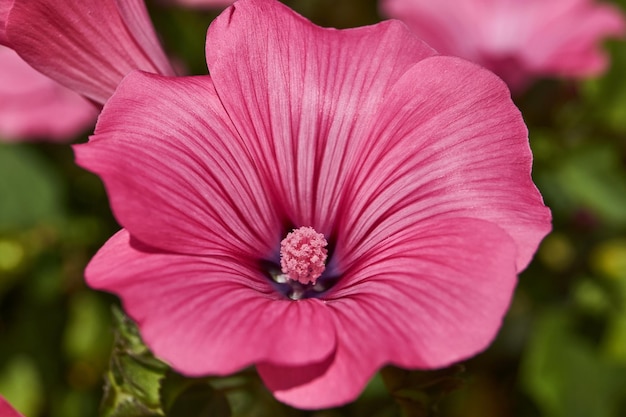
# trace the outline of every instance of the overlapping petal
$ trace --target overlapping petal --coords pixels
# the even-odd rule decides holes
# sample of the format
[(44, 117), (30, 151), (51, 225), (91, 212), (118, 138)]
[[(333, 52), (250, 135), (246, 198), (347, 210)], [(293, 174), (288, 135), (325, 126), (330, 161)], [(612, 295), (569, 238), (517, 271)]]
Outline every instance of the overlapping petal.
[[(279, 399), (295, 406), (306, 408), (328, 407), (338, 405), (356, 397), (376, 370), (382, 365), (390, 363), (404, 367), (425, 369), (446, 366), (483, 350), (494, 337), (508, 306), (516, 280), (516, 245), (505, 232), (493, 224), (480, 220), (464, 218), (434, 218), (405, 230), (404, 234), (393, 237), (348, 275), (359, 275), (359, 285), (343, 286), (325, 297), (327, 305), (332, 311), (338, 337), (337, 350), (331, 366), (319, 366), (317, 377), (304, 382), (298, 380), (299, 368), (261, 364), (257, 367), (267, 385)], [(348, 281), (355, 282), (347, 275)]]
[(75, 93), (62, 86), (33, 69), (26, 63), (12, 50), (6, 47), (0, 46), (0, 137), (6, 141), (43, 140), (68, 141), (94, 124), (97, 115), (97, 111), (94, 105)]
[(7, 45), (16, 50), (25, 61), (44, 74), (97, 103), (103, 104), (113, 92), (123, 77), (133, 69), (173, 76), (174, 72), (159, 43), (142, 0), (56, 0), (52, 2), (44, 0), (0, 0), (0, 10), (6, 25), (4, 41)]
[(255, 363), (270, 360), (275, 363), (286, 365), (315, 363), (333, 355), (335, 347), (335, 333), (330, 313), (321, 300), (311, 299), (296, 303), (280, 298), (253, 263), (227, 255), (207, 257), (162, 253), (133, 240), (126, 231), (122, 230), (109, 240), (91, 262), (86, 271), (87, 282), (93, 287), (120, 294), (126, 310), (139, 324), (143, 338), (154, 352), (178, 370), (189, 375), (228, 374)]
[(376, 119), (376, 125), (361, 147), (361, 162), (352, 173), (350, 186), (345, 188), (348, 203), (340, 221), (342, 233), (338, 238), (337, 251), (343, 265), (347, 267), (396, 232), (414, 223), (438, 215), (471, 217), (493, 222), (512, 236), (518, 247), (518, 270), (525, 268), (543, 238), (550, 231), (550, 215), (530, 177), (532, 157), (528, 143), (526, 128), (519, 112), (512, 102), (508, 90), (502, 81), (491, 73), (465, 61), (450, 57), (437, 56), (425, 59), (414, 66), (391, 88)]
[(317, 27), (277, 2), (263, 0), (251, 2), (237, 2), (213, 22), (207, 36), (207, 63), (221, 101), (241, 136), (247, 141), (251, 153), (265, 182), (276, 183), (275, 200), (284, 202), (284, 210), (293, 223), (314, 226), (318, 232), (329, 234), (334, 227), (333, 220), (342, 209), (342, 190), (349, 174), (362, 156), (359, 150), (360, 142), (369, 134), (368, 125), (376, 117), (389, 88), (414, 63), (434, 54), (432, 50), (414, 37), (398, 22), (385, 22), (380, 25), (341, 31)]
[(113, 211), (121, 225), (127, 228), (136, 238), (159, 248), (177, 253), (204, 254), (227, 249), (243, 258), (272, 259), (278, 256), (277, 245), (282, 238), (283, 229), (276, 211), (266, 194), (273, 190), (266, 190), (258, 178), (256, 163), (229, 120), (216, 94), (210, 76), (169, 78), (133, 72), (125, 79), (109, 104), (105, 106), (93, 138), (89, 144), (75, 146), (78, 164), (98, 174), (103, 180), (108, 191)]

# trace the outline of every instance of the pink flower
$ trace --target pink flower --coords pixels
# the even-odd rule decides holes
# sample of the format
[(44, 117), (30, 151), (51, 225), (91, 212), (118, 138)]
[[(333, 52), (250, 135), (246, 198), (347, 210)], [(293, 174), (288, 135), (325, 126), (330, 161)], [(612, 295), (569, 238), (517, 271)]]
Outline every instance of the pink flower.
[(25, 61), (44, 74), (93, 101), (102, 104), (108, 99), (124, 76), (135, 69), (166, 75), (175, 74), (156, 37), (143, 0), (53, 0), (0, 0), (0, 42), (14, 49)]
[(624, 32), (624, 17), (618, 9), (607, 4), (597, 4), (589, 0), (382, 0), (382, 9), (388, 16), (401, 19), (420, 37), (441, 53), (462, 57), (480, 64), (493, 71), (504, 79), (512, 89), (520, 91), (534, 78), (543, 76), (584, 77), (599, 75), (608, 67), (608, 58), (599, 46), (600, 42), (609, 36), (621, 36)]
[(95, 106), (73, 92), (55, 82), (33, 69), (26, 63), (11, 49), (0, 46), (0, 136), (3, 140), (18, 141), (16, 140), (47, 139), (61, 141), (70, 139), (94, 124), (97, 113)]
[(343, 404), (356, 398), (377, 369), (388, 362), (406, 368), (438, 368), (469, 357), (488, 346), (500, 326), (519, 273), (528, 264), (543, 236), (550, 230), (550, 215), (530, 177), (531, 157), (525, 125), (503, 82), (491, 73), (458, 58), (439, 56), (396, 21), (350, 30), (321, 29), (273, 0), (241, 0), (221, 14), (209, 28), (206, 53), (210, 76), (171, 78), (137, 72), (128, 75), (104, 108), (90, 143), (75, 146), (77, 163), (102, 177), (115, 215), (124, 228), (103, 246), (86, 270), (89, 285), (118, 294), (153, 352), (187, 375), (228, 374), (254, 364), (271, 392), (280, 400), (299, 408), (322, 408)]
[(23, 415), (18, 412), (0, 395), (0, 417), (24, 417)]

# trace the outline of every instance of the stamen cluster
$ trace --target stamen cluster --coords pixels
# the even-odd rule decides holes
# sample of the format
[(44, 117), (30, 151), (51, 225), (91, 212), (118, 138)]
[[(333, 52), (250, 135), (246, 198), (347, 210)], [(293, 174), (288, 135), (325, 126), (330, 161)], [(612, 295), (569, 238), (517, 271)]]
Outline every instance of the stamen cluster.
[(281, 242), (280, 261), (282, 271), (289, 279), (305, 284), (314, 284), (324, 271), (328, 252), (326, 248), (327, 242), (323, 234), (318, 233), (311, 227), (301, 227), (289, 233)]

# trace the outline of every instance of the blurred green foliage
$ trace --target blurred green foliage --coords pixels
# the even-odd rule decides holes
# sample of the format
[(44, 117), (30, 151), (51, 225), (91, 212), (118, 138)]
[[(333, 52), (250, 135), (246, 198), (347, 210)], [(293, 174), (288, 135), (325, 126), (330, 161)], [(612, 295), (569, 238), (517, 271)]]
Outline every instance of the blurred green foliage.
[(70, 146), (54, 145), (0, 144), (0, 188), (2, 192), (0, 226), (0, 392), (28, 416), (82, 417), (95, 415), (101, 397), (102, 375), (106, 367), (111, 345), (111, 321), (108, 307), (113, 298), (86, 289), (83, 279), (84, 267), (99, 245), (117, 228), (109, 212), (104, 192), (97, 178), (75, 167)]
[[(607, 46), (612, 58), (612, 69), (601, 78), (580, 82), (542, 79), (526, 94), (514, 98), (526, 120), (535, 157), (534, 178), (554, 216), (554, 232), (545, 239), (532, 265), (522, 274), (512, 305), (498, 338), (486, 352), (463, 364), (467, 371), (459, 373), (457, 368), (427, 373), (399, 371), (389, 367), (377, 375), (357, 402), (338, 409), (313, 412), (295, 410), (273, 400), (252, 368), (226, 378), (188, 379), (170, 372), (141, 345), (131, 322), (109, 308), (118, 302), (114, 297), (86, 289), (82, 275), (85, 265), (102, 243), (118, 229), (98, 178), (74, 166), (71, 149), (66, 145), (36, 144), (0, 144), (0, 392), (28, 417), (72, 417), (166, 415), (171, 417), (220, 416), (257, 417), (268, 416), (399, 416), (436, 415), (452, 417), (617, 417), (626, 416), (626, 78), (626, 42), (612, 41)], [(189, 73), (205, 74), (204, 47), (206, 28), (218, 12), (199, 12), (149, 3), (152, 16), (168, 50)], [(375, 0), (290, 0), (285, 3), (323, 26), (349, 27), (373, 23), (379, 19)], [(614, 1), (626, 10), (626, 0)]]

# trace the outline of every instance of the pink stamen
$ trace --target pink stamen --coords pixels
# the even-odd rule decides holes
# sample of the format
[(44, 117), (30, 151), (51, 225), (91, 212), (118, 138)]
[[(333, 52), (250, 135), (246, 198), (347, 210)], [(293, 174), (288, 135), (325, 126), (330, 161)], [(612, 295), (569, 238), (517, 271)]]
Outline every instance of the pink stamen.
[(318, 233), (311, 227), (301, 227), (289, 233), (281, 243), (280, 260), (282, 272), (290, 279), (305, 284), (315, 284), (316, 280), (320, 277), (325, 269), (325, 264), (328, 252), (326, 248), (327, 242), (323, 234)]

